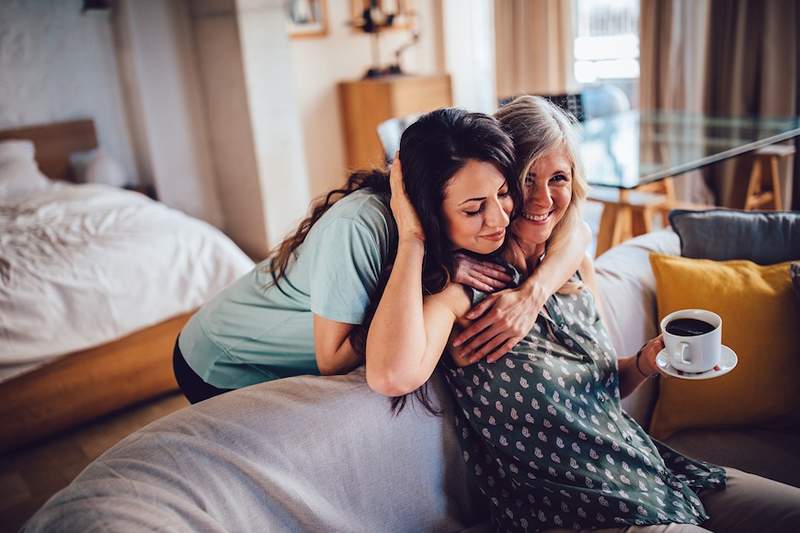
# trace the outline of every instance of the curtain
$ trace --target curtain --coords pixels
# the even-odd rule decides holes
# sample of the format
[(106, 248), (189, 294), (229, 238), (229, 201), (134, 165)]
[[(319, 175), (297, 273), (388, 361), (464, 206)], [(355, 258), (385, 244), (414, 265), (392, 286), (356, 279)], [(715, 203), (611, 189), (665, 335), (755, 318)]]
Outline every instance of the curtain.
[[(675, 109), (701, 113), (704, 107), (704, 85), (706, 71), (707, 26), (709, 18), (710, 0), (670, 0), (664, 1), (642, 0), (640, 10), (640, 107), (645, 110), (662, 109)], [(693, 171), (673, 178), (676, 197), (680, 200), (704, 204), (714, 204), (714, 197), (706, 185), (701, 171)], [(657, 155), (650, 154), (654, 161), (658, 159)]]
[[(641, 0), (640, 100), (642, 108), (682, 109), (723, 116), (749, 115), (784, 116), (797, 115), (800, 108), (800, 40), (797, 27), (800, 16), (800, 0)], [(742, 207), (751, 163), (747, 157), (740, 157), (702, 170), (706, 180), (698, 179), (699, 173), (686, 174), (675, 182), (680, 199), (709, 202), (704, 184), (708, 184), (717, 204), (732, 207)], [(799, 196), (800, 169), (790, 161), (783, 161), (781, 170), (784, 205), (789, 207), (791, 198)], [(800, 206), (800, 201), (795, 200), (794, 207)]]
[(495, 0), (495, 20), (497, 97), (502, 98), (524, 94), (559, 94), (567, 92), (570, 78), (569, 74), (572, 63), (572, 38), (570, 2), (559, 0)]
[[(789, 116), (798, 114), (798, 86), (800, 82), (800, 48), (798, 44), (798, 19), (800, 15), (800, 0), (712, 0), (712, 16), (709, 21), (708, 74), (706, 82), (706, 109), (710, 114), (725, 115), (740, 115)], [(746, 157), (709, 167), (708, 180), (722, 206), (740, 207), (744, 199), (750, 163)], [(782, 161), (781, 173), (784, 204), (788, 209), (794, 190), (800, 188), (798, 170), (792, 161)], [(800, 207), (800, 203), (794, 203), (795, 208)], [(796, 150), (800, 147), (795, 139)]]

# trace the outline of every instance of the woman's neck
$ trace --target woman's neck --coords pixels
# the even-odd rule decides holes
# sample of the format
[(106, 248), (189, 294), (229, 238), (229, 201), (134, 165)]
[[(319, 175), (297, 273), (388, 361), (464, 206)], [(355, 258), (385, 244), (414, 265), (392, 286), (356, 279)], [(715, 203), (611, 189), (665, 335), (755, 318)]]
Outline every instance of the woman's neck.
[(508, 255), (507, 260), (518, 268), (525, 271), (529, 274), (538, 266), (540, 259), (546, 250), (546, 243), (529, 243), (524, 241), (512, 232), (509, 236), (510, 241), (508, 249)]

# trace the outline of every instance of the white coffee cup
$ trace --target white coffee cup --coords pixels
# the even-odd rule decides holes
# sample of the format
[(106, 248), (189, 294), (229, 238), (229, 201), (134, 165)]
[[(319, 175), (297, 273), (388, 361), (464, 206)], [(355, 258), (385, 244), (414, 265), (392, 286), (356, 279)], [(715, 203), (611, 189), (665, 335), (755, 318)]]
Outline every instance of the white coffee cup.
[[(685, 309), (668, 314), (661, 322), (661, 329), (667, 354), (672, 367), (683, 372), (698, 373), (709, 371), (719, 364), (721, 353), (721, 344), (722, 321), (720, 316), (713, 312), (701, 309)], [(669, 323), (680, 318), (696, 319), (707, 323), (714, 327), (711, 331), (699, 335), (687, 336), (669, 333), (666, 328)]]

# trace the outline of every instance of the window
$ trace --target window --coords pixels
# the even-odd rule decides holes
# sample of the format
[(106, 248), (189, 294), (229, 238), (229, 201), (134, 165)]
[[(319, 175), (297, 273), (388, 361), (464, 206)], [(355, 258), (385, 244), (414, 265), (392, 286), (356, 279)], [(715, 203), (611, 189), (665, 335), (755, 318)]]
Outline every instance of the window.
[(636, 101), (639, 72), (639, 0), (574, 0), (574, 77), (580, 84), (599, 83), (608, 83), (619, 86), (626, 94), (632, 103)]

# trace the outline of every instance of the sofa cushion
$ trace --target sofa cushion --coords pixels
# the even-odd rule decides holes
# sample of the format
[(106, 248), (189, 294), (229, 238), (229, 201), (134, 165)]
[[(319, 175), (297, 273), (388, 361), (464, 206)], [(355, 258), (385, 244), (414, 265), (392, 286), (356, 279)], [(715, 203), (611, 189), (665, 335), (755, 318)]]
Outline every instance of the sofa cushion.
[(739, 365), (730, 373), (712, 380), (693, 381), (663, 376), (650, 427), (651, 435), (663, 439), (680, 430), (694, 427), (713, 428), (738, 428), (749, 426), (786, 427), (800, 422), (800, 388), (797, 384), (800, 376), (800, 309), (794, 297), (789, 276), (789, 263), (761, 267), (750, 261), (719, 262), (653, 254), (650, 258), (656, 280), (659, 317), (680, 309), (696, 308), (709, 309), (722, 317), (722, 342), (738, 353)]
[(800, 430), (788, 431), (781, 431), (751, 428), (740, 430), (708, 430), (696, 429), (679, 432), (666, 441), (668, 445), (688, 456), (717, 464), (735, 468), (795, 486), (800, 487)]
[(771, 212), (743, 211), (724, 209), (713, 209), (704, 211), (673, 210), (669, 216), (670, 223), (680, 239), (682, 256), (692, 258), (722, 260), (745, 259), (760, 264), (771, 264), (800, 259), (800, 212)]

